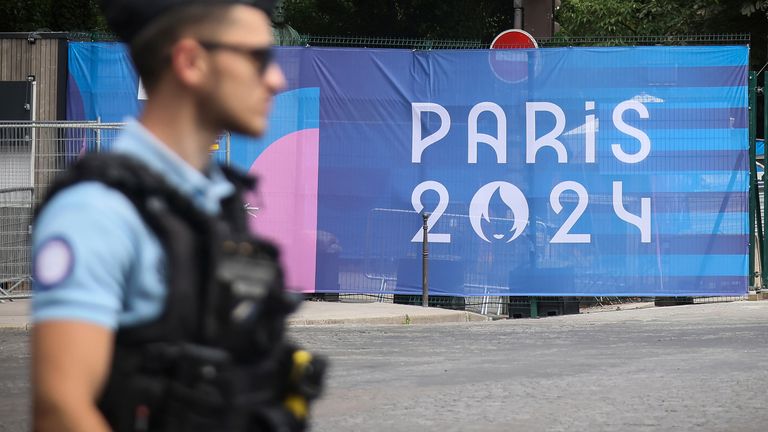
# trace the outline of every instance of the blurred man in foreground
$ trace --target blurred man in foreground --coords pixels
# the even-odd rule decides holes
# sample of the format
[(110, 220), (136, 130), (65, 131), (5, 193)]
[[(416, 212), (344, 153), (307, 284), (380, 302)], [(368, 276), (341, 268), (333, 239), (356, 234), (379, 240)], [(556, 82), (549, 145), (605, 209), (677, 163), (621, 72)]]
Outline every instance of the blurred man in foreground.
[(324, 362), (284, 341), (284, 321), (297, 304), (285, 291), (276, 248), (249, 235), (241, 194), (255, 186), (253, 179), (210, 162), (208, 149), (224, 129), (257, 137), (265, 132), (272, 97), (286, 84), (280, 68), (272, 61), (271, 0), (104, 0), (103, 7), (109, 25), (128, 46), (149, 98), (139, 121), (130, 121), (109, 154), (87, 155), (54, 184), (38, 213), (34, 231), (33, 262), (36, 293), (33, 304), (33, 371), (35, 431), (297, 431), (306, 428), (309, 402), (319, 394)]

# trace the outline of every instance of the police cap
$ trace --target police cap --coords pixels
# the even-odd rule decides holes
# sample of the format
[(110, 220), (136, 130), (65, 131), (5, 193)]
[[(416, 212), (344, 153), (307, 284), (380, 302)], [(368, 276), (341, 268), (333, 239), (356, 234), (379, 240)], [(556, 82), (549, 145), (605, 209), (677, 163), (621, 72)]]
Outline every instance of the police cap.
[(102, 0), (102, 9), (110, 27), (120, 39), (128, 43), (155, 19), (172, 9), (182, 6), (201, 4), (245, 4), (262, 10), (270, 16), (277, 0)]

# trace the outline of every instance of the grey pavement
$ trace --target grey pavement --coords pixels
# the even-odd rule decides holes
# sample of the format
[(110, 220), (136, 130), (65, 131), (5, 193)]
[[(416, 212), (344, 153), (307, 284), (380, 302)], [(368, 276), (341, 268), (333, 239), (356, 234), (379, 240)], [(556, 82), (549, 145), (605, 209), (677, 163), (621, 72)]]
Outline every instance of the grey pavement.
[[(341, 324), (420, 324), (451, 323), (490, 320), (485, 316), (469, 312), (386, 303), (348, 303), (304, 301), (298, 311), (289, 317), (289, 324), (295, 326)], [(29, 314), (30, 300), (16, 300), (0, 303), (0, 328), (9, 328), (24, 329), (29, 327), (31, 322)]]
[(763, 432), (768, 430), (768, 363), (768, 302), (740, 302), (637, 309), (543, 318), (412, 326), (308, 326), (291, 328), (292, 336), (311, 351), (329, 356), (331, 367), (326, 394), (313, 408), (313, 432), (393, 432), (397, 431), (484, 432), (530, 431), (651, 432)]
[[(328, 357), (331, 365), (325, 394), (312, 409), (313, 432), (494, 431), (619, 431), (764, 432), (768, 423), (768, 301), (740, 302), (657, 308), (643, 305), (634, 310), (618, 310), (534, 319), (404, 325), (419, 322), (415, 306), (305, 303), (304, 318), (294, 317), (289, 336), (311, 351)], [(8, 327), (0, 330), (0, 432), (29, 430), (29, 368), (28, 331)], [(362, 307), (397, 324), (301, 325), (301, 322), (334, 323), (340, 318), (332, 310), (341, 307), (344, 319), (356, 319), (350, 312)], [(7, 317), (12, 309), (24, 310), (24, 301), (14, 305), (0, 304)], [(406, 321), (397, 325), (398, 316)]]
[(13, 328), (24, 329), (28, 327), (30, 322), (29, 312), (30, 304), (30, 300), (17, 300), (11, 301), (5, 300), (0, 305), (0, 329), (7, 328)]

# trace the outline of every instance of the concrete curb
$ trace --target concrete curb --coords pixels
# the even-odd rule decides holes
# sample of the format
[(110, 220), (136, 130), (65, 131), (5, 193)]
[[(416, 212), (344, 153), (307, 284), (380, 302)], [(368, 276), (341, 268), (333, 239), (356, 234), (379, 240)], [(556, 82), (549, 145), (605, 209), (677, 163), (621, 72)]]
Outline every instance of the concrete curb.
[(10, 329), (29, 330), (32, 326), (31, 319), (29, 314), (31, 305), (31, 301), (28, 299), (18, 299), (11, 301), (6, 301), (0, 302), (0, 329)]
[(17, 324), (11, 323), (0, 323), (0, 330), (17, 330), (30, 331), (32, 327), (32, 323), (21, 323)]
[(416, 315), (404, 314), (393, 316), (360, 317), (354, 318), (288, 318), (288, 326), (308, 326), (331, 325), (400, 325), (423, 324), (448, 323), (477, 322), (481, 322), (492, 321), (489, 317), (474, 313), (462, 311), (452, 311), (455, 313), (447, 314), (425, 315)]
[[(437, 308), (394, 304), (390, 303), (345, 303), (305, 301), (297, 312), (288, 317), (287, 322), (289, 326), (350, 325), (399, 325), (491, 321), (489, 317), (471, 312), (451, 310)], [(33, 325), (29, 316), (30, 300), (18, 300), (13, 302), (0, 304), (0, 329), (12, 329), (29, 331)]]
[(443, 309), (431, 307), (412, 306), (387, 303), (346, 303), (324, 302), (304, 302), (299, 310), (288, 318), (288, 324), (292, 326), (331, 325), (342, 325), (346, 324), (361, 325), (397, 325), (491, 321), (489, 317), (471, 312)]

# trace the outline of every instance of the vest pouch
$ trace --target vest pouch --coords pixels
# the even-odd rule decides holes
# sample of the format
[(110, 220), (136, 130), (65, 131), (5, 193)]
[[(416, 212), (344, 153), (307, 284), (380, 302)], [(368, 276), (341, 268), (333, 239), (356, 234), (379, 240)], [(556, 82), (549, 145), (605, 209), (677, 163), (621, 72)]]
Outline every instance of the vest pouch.
[(140, 370), (141, 356), (127, 350), (120, 350), (115, 353), (112, 370), (108, 381), (99, 401), (99, 408), (115, 432), (132, 431), (130, 432), (163, 430), (162, 419), (153, 415), (162, 410), (169, 385), (167, 377), (154, 371)]
[(291, 345), (280, 344), (274, 347), (269, 356), (264, 357), (257, 362), (248, 364), (238, 364), (230, 371), (234, 390), (236, 395), (233, 401), (233, 430), (253, 432), (261, 431), (270, 432), (280, 431), (289, 432), (298, 432), (306, 430), (306, 424), (302, 418), (297, 418), (290, 410), (286, 404), (286, 399), (291, 391), (290, 374), (293, 368), (291, 358), (295, 348)]
[(216, 280), (216, 310), (213, 316), (217, 317), (209, 328), (216, 328), (210, 333), (216, 335), (214, 339), (231, 353), (241, 363), (257, 361), (270, 353), (284, 338), (286, 317), (298, 307), (300, 300), (298, 296), (285, 291), (283, 272), (279, 264), (274, 246), (254, 239), (246, 239), (238, 241), (224, 241), (218, 260)]
[(278, 431), (297, 432), (305, 430), (305, 424), (294, 417), (285, 407), (286, 381), (291, 369), (289, 356), (293, 349), (287, 346), (275, 347), (270, 354), (253, 363), (237, 363), (224, 356), (225, 352), (207, 347), (189, 345), (185, 347), (184, 354), (179, 357), (177, 370), (169, 386), (164, 423), (166, 432), (184, 431), (195, 432), (274, 432)]
[(168, 386), (162, 422), (167, 432), (184, 431), (208, 431), (215, 432), (232, 430), (227, 421), (231, 416), (234, 389), (230, 371), (233, 367), (230, 355), (222, 349), (186, 343), (180, 345)]
[(231, 357), (226, 352), (220, 349), (186, 343), (155, 343), (142, 347), (119, 347), (116, 353), (111, 376), (100, 402), (100, 408), (115, 432), (129, 431), (134, 432), (146, 431), (169, 432), (216, 432), (233, 431), (228, 422), (231, 417), (233, 389), (228, 371), (232, 369)]

